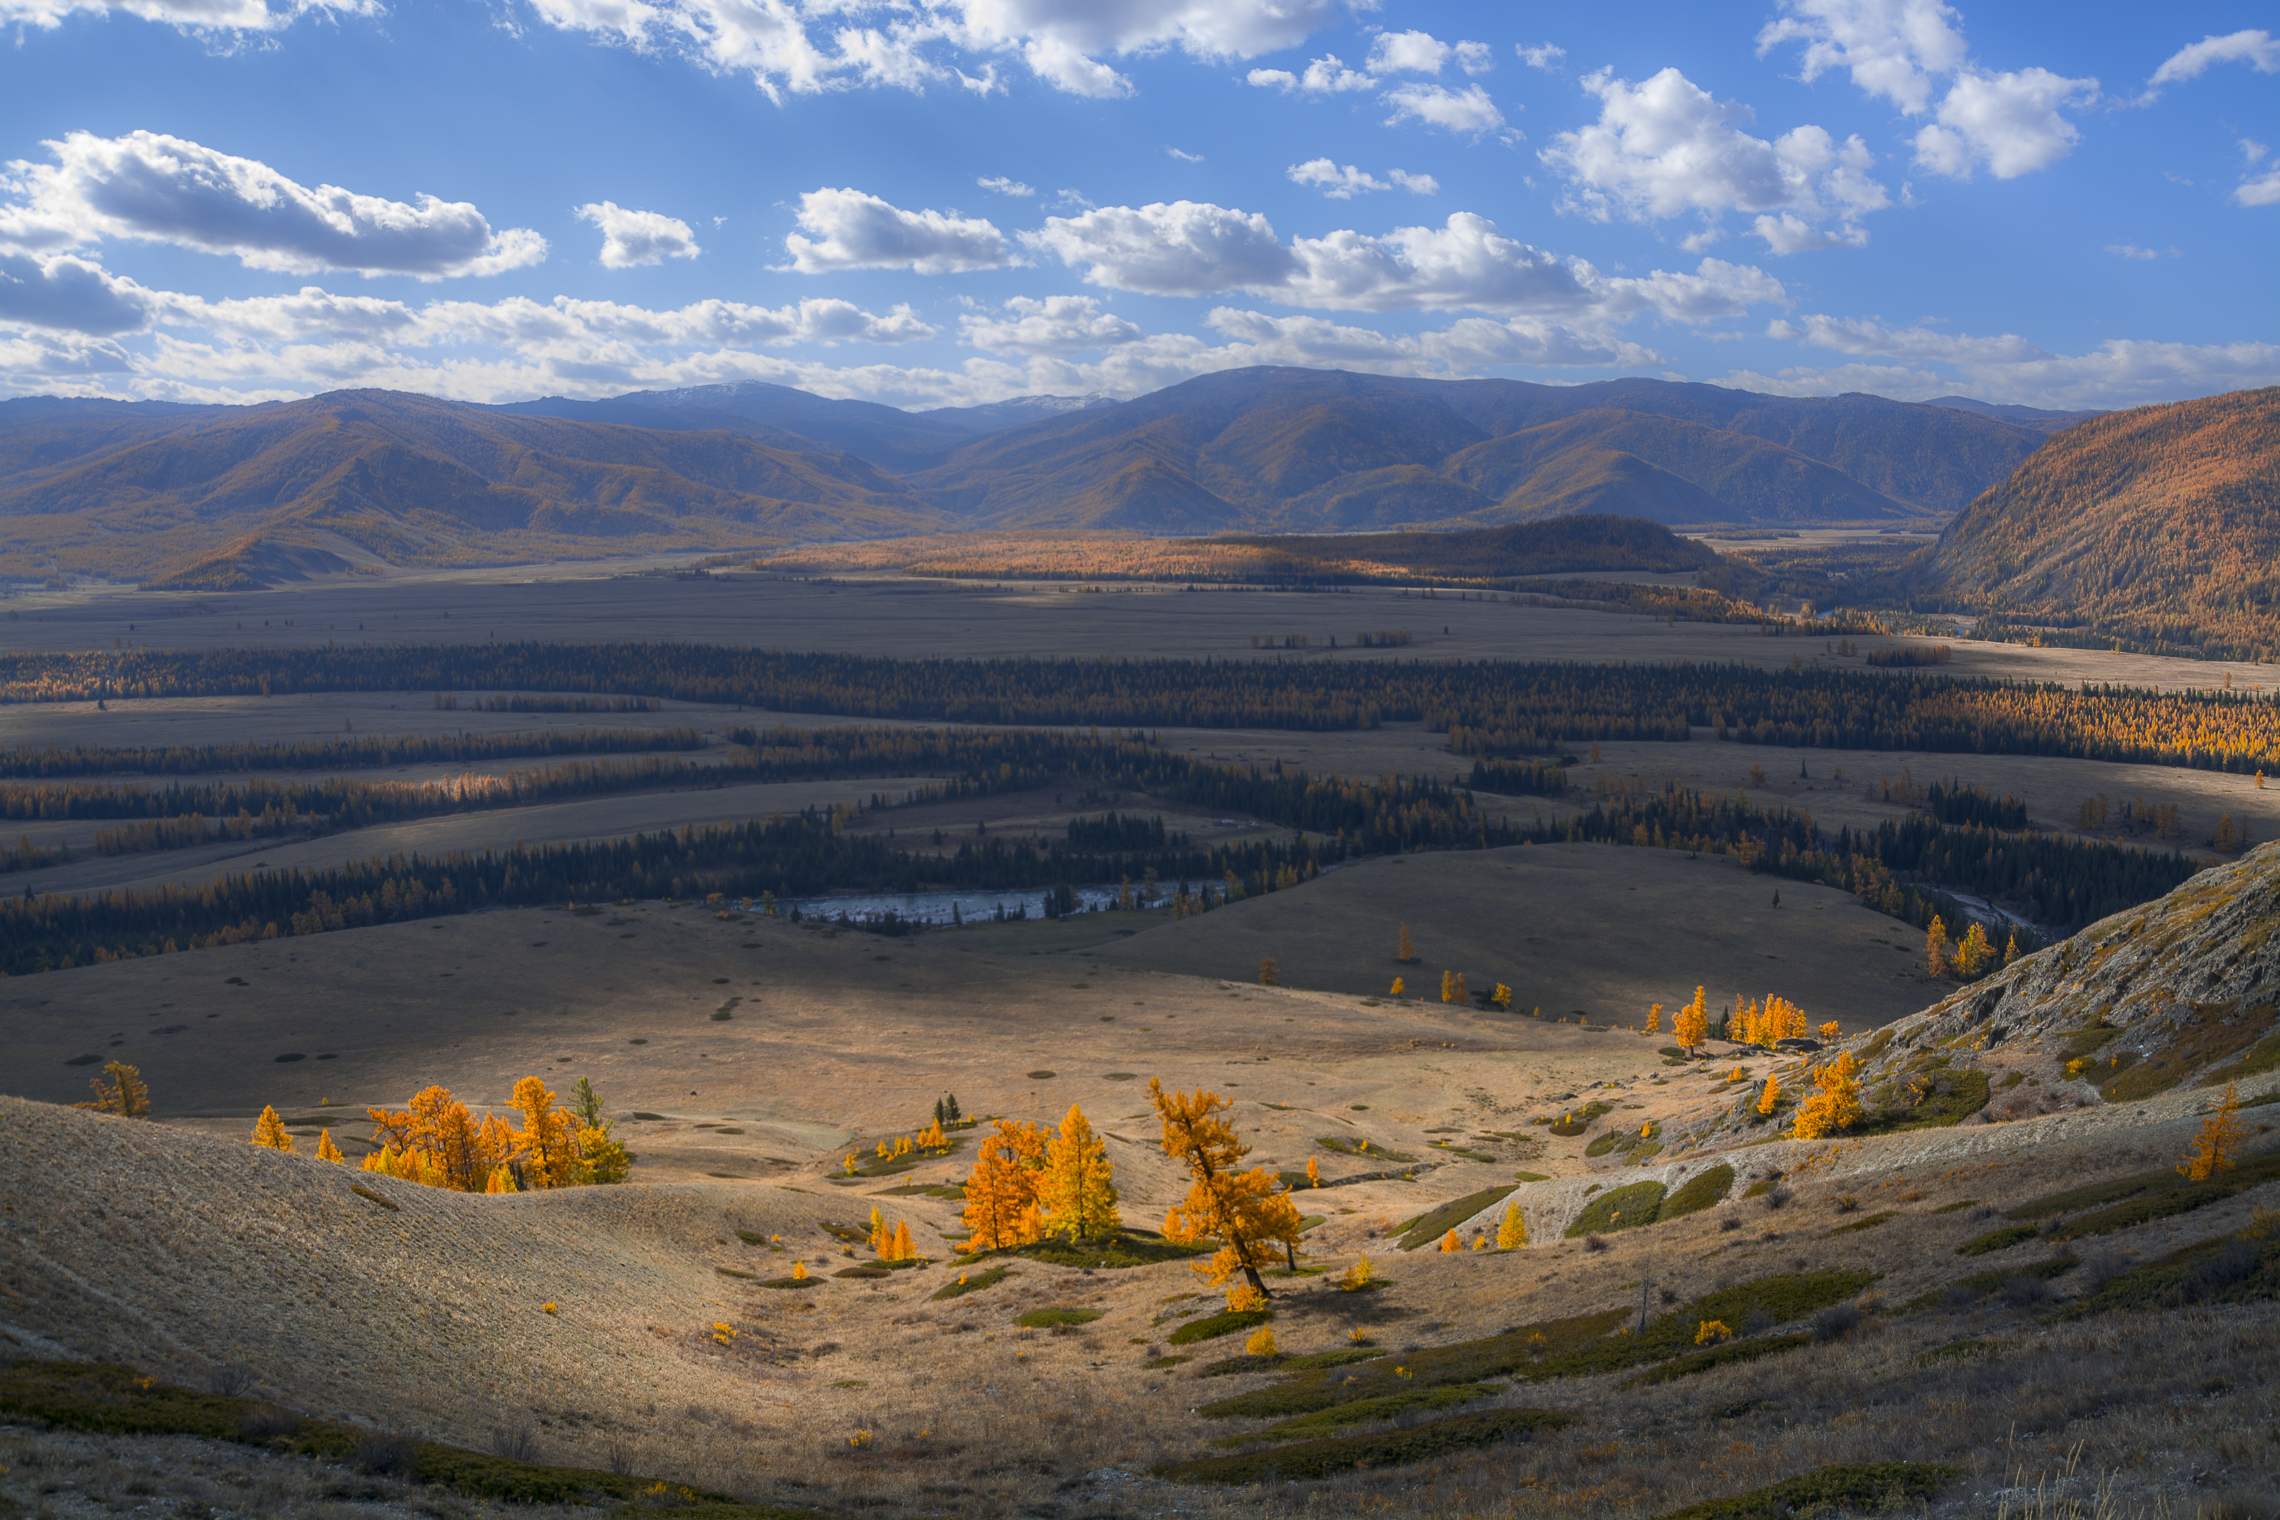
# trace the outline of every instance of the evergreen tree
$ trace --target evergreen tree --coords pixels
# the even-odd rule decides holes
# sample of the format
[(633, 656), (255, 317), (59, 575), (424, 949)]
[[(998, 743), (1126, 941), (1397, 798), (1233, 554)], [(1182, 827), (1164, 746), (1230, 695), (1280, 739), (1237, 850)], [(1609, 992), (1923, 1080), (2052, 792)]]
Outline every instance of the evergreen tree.
[(1163, 1128), (1162, 1144), (1166, 1154), (1183, 1163), (1192, 1175), (1188, 1198), (1168, 1211), (1163, 1232), (1178, 1244), (1214, 1238), (1220, 1247), (1207, 1264), (1195, 1269), (1216, 1286), (1240, 1272), (1249, 1287), (1264, 1298), (1268, 1294), (1259, 1272), (1269, 1244), (1279, 1242), (1294, 1252), (1301, 1218), (1285, 1193), (1277, 1191), (1275, 1178), (1266, 1169), (1235, 1170), (1249, 1149), (1219, 1114), (1232, 1105), (1226, 1097), (1203, 1090), (1190, 1094), (1165, 1091), (1159, 1079), (1152, 1079), (1149, 1092)]
[(265, 1105), (254, 1128), (251, 1141), (253, 1145), (290, 1153), (294, 1148), (293, 1142), (273, 1106)]
[(1048, 1146), (1043, 1171), (1036, 1192), (1052, 1233), (1064, 1235), (1073, 1243), (1115, 1229), (1119, 1223), (1112, 1165), (1106, 1155), (1104, 1142), (1095, 1135), (1079, 1106), (1072, 1104), (1057, 1135)]

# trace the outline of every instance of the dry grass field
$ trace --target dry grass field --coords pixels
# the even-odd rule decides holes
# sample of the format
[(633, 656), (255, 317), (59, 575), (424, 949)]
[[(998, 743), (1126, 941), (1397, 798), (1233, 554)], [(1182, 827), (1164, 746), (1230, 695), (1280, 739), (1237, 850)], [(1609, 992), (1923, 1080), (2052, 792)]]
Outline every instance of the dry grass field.
[[(259, 594), (196, 596), (121, 591), (20, 594), (0, 621), (0, 650), (88, 650), (126, 642), (158, 648), (476, 642), (491, 640), (684, 640), (794, 650), (886, 655), (1253, 657), (1253, 635), (1339, 637), (1337, 658), (1724, 661), (1783, 666), (1821, 641), (1765, 638), (1754, 626), (1661, 623), (1644, 617), (1371, 589), (1324, 593), (1056, 583), (991, 586), (884, 578), (823, 583), (732, 572), (688, 579), (657, 573), (610, 575), (607, 566), (573, 566), (306, 583)], [(2272, 673), (2256, 665), (1964, 641), (1955, 645), (1955, 673), (2155, 687), (2273, 687)], [(1356, 631), (1411, 628), (1417, 643), (1401, 650), (1349, 650)], [(1874, 644), (1936, 642), (1896, 638)]]

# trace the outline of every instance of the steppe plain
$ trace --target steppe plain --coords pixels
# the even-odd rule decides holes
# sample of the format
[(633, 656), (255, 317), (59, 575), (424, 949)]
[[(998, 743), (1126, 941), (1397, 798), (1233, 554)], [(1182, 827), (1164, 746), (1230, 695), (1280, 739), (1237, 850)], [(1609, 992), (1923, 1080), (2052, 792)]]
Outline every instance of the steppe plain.
[[(1154, 1144), (1145, 1083), (1223, 1090), (1259, 1163), (1323, 1168), (1301, 1264), (1338, 1271), (1367, 1252), (1390, 1287), (1350, 1296), (1316, 1275), (1277, 1281), (1282, 1350), (1327, 1352), (1360, 1335), (1397, 1354), (1629, 1303), (1669, 1303), (1770, 1273), (1859, 1266), (1895, 1306), (1972, 1270), (1952, 1255), (1986, 1209), (2174, 1160), (2198, 1121), (2190, 1092), (2120, 1109), (2081, 1105), (2052, 1071), (2047, 1102), (2013, 1122), (1889, 1136), (1829, 1154), (1782, 1141), (1729, 1154), (1744, 1180), (1792, 1180), (1786, 1211), (1742, 1198), (1593, 1250), (1562, 1235), (1610, 1164), (1528, 1122), (1596, 1100), (1642, 1126), (1706, 1110), (1734, 1060), (1676, 1070), (1640, 1027), (1648, 1004), (1779, 992), (1856, 1035), (1937, 1002), (1914, 931), (1831, 892), (1668, 851), (1557, 845), (1373, 860), (1193, 919), (1124, 912), (886, 937), (664, 902), (510, 910), (158, 957), (0, 982), (0, 1335), (25, 1354), (115, 1358), (188, 1383), (242, 1363), (279, 1404), (481, 1447), (524, 1424), (545, 1461), (629, 1469), (828, 1513), (1101, 1515), (1297, 1513), (1655, 1515), (1830, 1461), (1947, 1460), (1970, 1474), (1942, 1514), (2021, 1513), (2040, 1478), (2104, 1513), (2265, 1514), (2280, 1456), (2266, 1427), (2280, 1339), (2266, 1310), (2045, 1326), (1999, 1297), (1641, 1391), (1603, 1375), (1496, 1397), (1581, 1412), (1570, 1429), (1437, 1465), (1257, 1491), (1166, 1484), (1150, 1468), (1258, 1427), (1195, 1413), (1262, 1378), (1198, 1374), (1238, 1344), (1167, 1345), (1180, 1322), (1217, 1307), (1178, 1261), (1115, 1271), (1021, 1261), (995, 1286), (951, 1299), (958, 1203), (925, 1191), (960, 1179), (972, 1152), (846, 1185), (840, 1158), (919, 1127), (945, 1091), (971, 1112), (1055, 1123), (1074, 1101), (1108, 1134), (1127, 1223), (1153, 1228), (1183, 1186)], [(255, 596), (16, 598), (0, 648), (663, 638), (888, 655), (1839, 661), (1815, 639), (1458, 598), (557, 573), (319, 584)], [(242, 1144), (263, 1104), (360, 1150), (363, 1109), (438, 1082), (485, 1106), (527, 1074), (593, 1079), (638, 1158), (634, 1187), (490, 1200), (378, 1181), (384, 1210), (322, 1163)], [(1854, 824), (1893, 815), (1867, 788), (1904, 770), (2019, 794), (2039, 827), (2068, 830), (2085, 795), (2176, 803), (2196, 838), (2223, 812), (2280, 835), (2280, 791), (2214, 772), (2019, 758), (1740, 747), (1698, 733), (1688, 744), (1605, 744), (1570, 780), (1744, 788)], [(588, 838), (850, 801), (911, 779), (685, 789), (150, 856), (83, 856), (42, 884), (79, 891), (393, 852)], [(846, 721), (669, 703), (651, 714), (523, 714), (438, 710), (419, 692), (0, 708), (0, 743), (185, 744), (343, 734), (697, 725), (715, 738), (729, 725)], [(1361, 734), (1165, 729), (1162, 742), (1205, 756), (1351, 775), (1464, 775), (1438, 735), (1393, 725)], [(1956, 672), (2181, 688), (2270, 686), (2270, 668), (1953, 641)], [(1516, 1183), (1537, 1243), (1519, 1253), (1401, 1251), (1395, 1228), (1453, 1199)], [(1093, 807), (1041, 794), (914, 810), (861, 825), (1050, 833)], [(133, 1126), (40, 1108), (84, 1095), (87, 1055), (134, 1060), (152, 1081), (161, 1125)], [(850, 1280), (844, 1230), (874, 1205), (911, 1222), (930, 1265)], [(1410, 650), (1267, 656), (1252, 635), (1413, 628)], [(2271, 1189), (2132, 1235), (2137, 1259), (2248, 1222)], [(435, 1495), (284, 1495), (268, 1513), (453, 1512)], [(64, 1437), (20, 1435), (0, 1493), (78, 1515), (22, 1476), (72, 1459)], [(1513, 1014), (1417, 1000), (1445, 969), (1514, 987)], [(1068, 1334), (1013, 1323), (1045, 1306), (1101, 1311)], [(797, 1258), (826, 1279), (813, 1293), (760, 1288)], [(1207, 840), (1248, 823), (1149, 807)], [(90, 1485), (131, 1501), (129, 1481), (90, 1457)], [(89, 825), (26, 828), (80, 850)], [(1450, 1222), (1469, 1238), (1496, 1221), (1488, 1207)], [(1422, 963), (1393, 963), (1401, 923)], [(1967, 1341), (1996, 1351), (1922, 1359)]]

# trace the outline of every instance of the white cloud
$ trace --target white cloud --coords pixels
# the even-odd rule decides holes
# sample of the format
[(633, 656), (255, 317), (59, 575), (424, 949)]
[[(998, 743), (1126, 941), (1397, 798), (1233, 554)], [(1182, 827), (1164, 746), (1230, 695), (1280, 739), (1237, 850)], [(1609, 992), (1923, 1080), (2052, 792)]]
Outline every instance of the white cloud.
[[(1850, 364), (1827, 369), (1785, 368), (1773, 376), (1747, 371), (1731, 373), (1716, 382), (1783, 395), (1830, 395), (1863, 390), (1902, 399), (1924, 399), (1943, 394), (1967, 394), (1983, 400), (2064, 409), (2120, 408), (2280, 384), (2280, 345), (2250, 341), (2217, 346), (2113, 339), (2080, 356), (2049, 354), (2020, 338), (1982, 340), (1933, 334), (1917, 346), (1923, 362), (1897, 365)], [(1909, 332), (1885, 330), (1882, 351), (1911, 344)]]
[[(2068, 78), (2041, 67), (1999, 72), (1972, 64), (1954, 9), (1938, 0), (1782, 0), (1786, 16), (1762, 28), (1757, 39), (1760, 57), (1781, 43), (1803, 42), (1800, 76), (1808, 82), (1834, 67), (1848, 69), (1855, 85), (1871, 97), (1888, 100), (1909, 116), (1933, 115), (1914, 137), (1917, 166), (1950, 177), (1967, 178), (1981, 166), (2004, 180), (2047, 167), (2070, 152), (2080, 134), (2060, 109), (2090, 104), (2100, 96), (2096, 78)], [(1947, 91), (1934, 103), (1942, 76), (1948, 80)]]
[(2160, 251), (2126, 243), (2107, 244), (2103, 250), (2116, 257), (2133, 261), (2153, 261), (2162, 257)]
[(2195, 79), (2212, 65), (2225, 62), (2245, 62), (2262, 74), (2280, 72), (2280, 42), (2264, 29), (2240, 30), (2223, 36), (2210, 35), (2181, 49), (2162, 63), (2149, 80), (2150, 87)]
[(1017, 198), (1034, 198), (1038, 192), (1028, 184), (1002, 176), (978, 177), (975, 184), (994, 193)]
[(1757, 268), (1705, 258), (1692, 275), (1656, 271), (1644, 278), (1608, 278), (1582, 259), (1567, 259), (1503, 235), (1492, 221), (1472, 213), (1453, 213), (1439, 226), (1400, 227), (1382, 237), (1345, 229), (1284, 245), (1265, 216), (1200, 202), (1095, 209), (1073, 218), (1049, 218), (1043, 230), (1022, 233), (1023, 242), (1083, 270), (1086, 284), (1156, 295), (1196, 296), (1240, 289), (1294, 306), (1330, 310), (1470, 310), (1587, 316), (1595, 320), (1624, 320), (1649, 312), (1677, 321), (1700, 322), (1738, 315), (1755, 305), (1787, 305), (1782, 284)]
[(1375, 40), (1365, 66), (1373, 74), (1408, 72), (1438, 74), (1444, 66), (1453, 61), (1467, 74), (1484, 73), (1493, 67), (1491, 51), (1485, 43), (1464, 41), (1446, 44), (1425, 31), (1414, 30), (1380, 33)]
[(793, 270), (810, 274), (861, 268), (905, 268), (927, 274), (999, 267), (1015, 261), (1004, 234), (987, 219), (958, 217), (933, 210), (905, 211), (877, 197), (848, 188), (825, 188), (803, 194), (797, 221), (813, 238), (794, 233), (784, 239)]
[(1040, 299), (1017, 297), (1005, 303), (1002, 310), (1010, 316), (967, 315), (960, 319), (961, 336), (968, 344), (988, 352), (1033, 355), (1060, 354), (1116, 346), (1140, 340), (1144, 334), (1136, 324), (1101, 310), (1096, 299), (1088, 296), (1056, 296)]
[(1442, 85), (1409, 81), (1386, 92), (1385, 99), (1394, 109), (1384, 123), (1391, 126), (1412, 118), (1450, 131), (1477, 135), (1500, 129), (1506, 120), (1482, 87), (1476, 84), (1457, 92)]
[(0, 250), (0, 327), (31, 327), (101, 337), (140, 330), (149, 324), (153, 309), (152, 295), (133, 281), (112, 275), (94, 263), (68, 255), (47, 257)]
[(1295, 90), (1312, 94), (1328, 94), (1372, 90), (1379, 83), (1371, 74), (1350, 69), (1336, 55), (1325, 55), (1310, 62), (1303, 74), (1295, 75), (1284, 69), (1253, 69), (1246, 75), (1247, 82), (1258, 87), (1271, 87), (1287, 92)]
[(1183, 200), (1142, 206), (1097, 208), (1073, 217), (1049, 217), (1042, 229), (1021, 234), (1024, 243), (1059, 257), (1066, 266), (1086, 265), (1085, 282), (1099, 286), (1162, 295), (1191, 296), (1232, 289), (1272, 288), (1282, 283), (1295, 267), (1291, 252), (1284, 248), (1264, 215)]
[(2244, 206), (2262, 206), (2280, 204), (2280, 165), (2259, 177), (2247, 179), (2233, 191), (2233, 200)]
[(424, 280), (497, 273), (542, 262), (548, 242), (529, 228), (495, 232), (474, 205), (422, 194), (416, 206), (321, 184), (312, 190), (257, 161), (223, 153), (174, 137), (139, 131), (113, 140), (81, 131), (47, 144), (58, 163), (10, 162), (0, 188), (22, 199), (0, 214), (0, 233), (19, 246), (70, 246), (112, 236), (162, 242), (233, 257), (250, 268), (297, 273), (338, 270), (373, 276), (399, 273)]
[(1318, 187), (1330, 199), (1350, 199), (1359, 194), (1402, 188), (1420, 195), (1435, 195), (1440, 188), (1437, 180), (1429, 174), (1414, 174), (1398, 168), (1388, 171), (1388, 179), (1381, 180), (1354, 165), (1340, 166), (1327, 157), (1288, 166), (1285, 174), (1293, 183)]
[(659, 213), (621, 208), (608, 200), (577, 207), (577, 215), (600, 229), (605, 234), (599, 261), (606, 267), (615, 269), (658, 264), (667, 257), (696, 258), (701, 252), (687, 223)]
[(1770, 142), (1740, 130), (1752, 114), (1737, 102), (1721, 104), (1672, 67), (1635, 86), (1603, 69), (1584, 78), (1582, 87), (1602, 101), (1598, 122), (1557, 136), (1538, 158), (1568, 178), (1572, 189), (1565, 207), (1603, 221), (1620, 214), (1642, 223), (1689, 213), (1702, 217), (1707, 235), (1690, 241), (1693, 248), (1715, 240), (1717, 221), (1730, 211), (1756, 212), (1755, 230), (1777, 254), (1867, 241), (1858, 219), (1889, 204), (1889, 195), (1869, 173), (1872, 156), (1857, 135), (1840, 144), (1819, 126), (1801, 126)]
[(1515, 44), (1515, 52), (1528, 67), (1550, 72), (1566, 55), (1566, 49), (1547, 42), (1533, 45)]
[(1933, 172), (1967, 180), (1976, 167), (1985, 167), (1999, 179), (2008, 179), (2041, 169), (2067, 155), (2080, 137), (2078, 129), (2059, 112), (2062, 107), (2089, 103), (2098, 97), (2096, 79), (2070, 79), (2037, 67), (2014, 72), (1994, 73), (1972, 71), (1959, 75), (1935, 111), (1936, 121), (1921, 128), (1915, 139), (1916, 164)]
[(1189, 163), (1200, 163), (1205, 161), (1205, 155), (1197, 153), (1191, 153), (1175, 147), (1166, 147), (1166, 153), (1178, 161)]
[(1988, 338), (1949, 333), (1926, 327), (1894, 328), (1865, 319), (1841, 319), (1823, 315), (1805, 315), (1795, 323), (1784, 320), (1769, 325), (1768, 337), (1788, 339), (1853, 355), (1876, 355), (1911, 360), (1979, 364), (2014, 364), (2051, 358), (2048, 352), (2015, 333)]
[(1065, 92), (1095, 97), (1129, 95), (1133, 84), (1107, 60), (1173, 50), (1201, 60), (1245, 59), (1296, 45), (1352, 9), (1369, 9), (1374, 0), (986, 0), (841, 0), (803, 4), (796, 0), (530, 0), (531, 8), (548, 25), (589, 34), (604, 43), (649, 51), (678, 53), (715, 72), (748, 74), (771, 98), (863, 85), (921, 90), (930, 83), (951, 81), (985, 94), (1001, 87), (990, 65), (973, 75), (951, 60), (1017, 56), (1038, 78)]
[(225, 34), (237, 32), (267, 33), (281, 30), (307, 14), (377, 15), (383, 10), (377, 0), (292, 0), (273, 6), (262, 0), (0, 0), (0, 26), (56, 29), (71, 15), (124, 15), (198, 34)]

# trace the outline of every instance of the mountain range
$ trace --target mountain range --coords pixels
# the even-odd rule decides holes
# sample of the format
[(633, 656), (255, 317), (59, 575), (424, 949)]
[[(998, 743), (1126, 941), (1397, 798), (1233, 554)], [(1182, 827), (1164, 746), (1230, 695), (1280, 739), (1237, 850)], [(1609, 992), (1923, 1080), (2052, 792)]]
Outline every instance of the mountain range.
[(2280, 657), (2280, 386), (2107, 414), (2058, 434), (2014, 474), (1976, 500), (1901, 572), (1906, 592), (1926, 609), (1970, 611), (2065, 642), (2099, 642), (2268, 660)]
[(488, 563), (648, 552), (710, 551), (968, 529), (1103, 529), (1148, 535), (1488, 527), (1581, 513), (1642, 516), (1667, 525), (1931, 524), (1954, 513), (2027, 461), (2068, 414), (2010, 415), (1981, 403), (1916, 404), (1863, 395), (1802, 399), (1641, 378), (1556, 387), (1501, 380), (1430, 381), (1266, 367), (1203, 376), (1140, 398), (1030, 397), (989, 406), (913, 412), (752, 382), (492, 407), (379, 390), (241, 407), (36, 398), (0, 402), (0, 575), (94, 574), (216, 589), (352, 567)]

